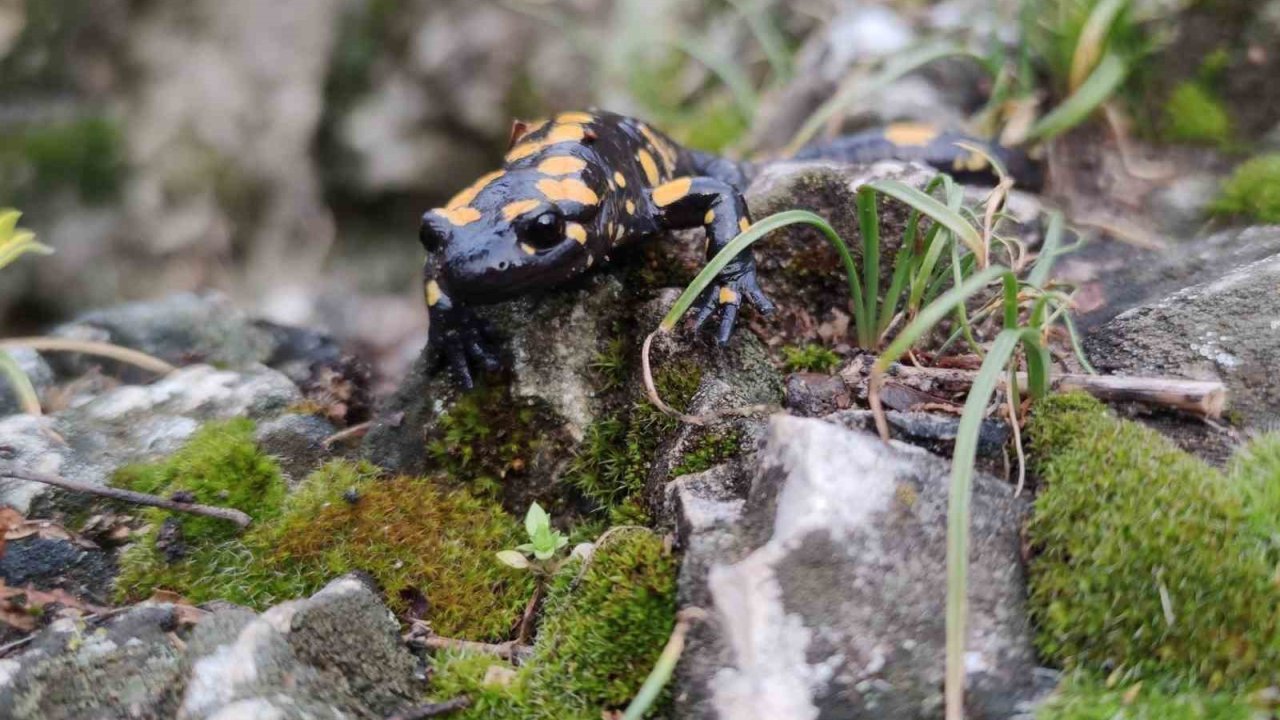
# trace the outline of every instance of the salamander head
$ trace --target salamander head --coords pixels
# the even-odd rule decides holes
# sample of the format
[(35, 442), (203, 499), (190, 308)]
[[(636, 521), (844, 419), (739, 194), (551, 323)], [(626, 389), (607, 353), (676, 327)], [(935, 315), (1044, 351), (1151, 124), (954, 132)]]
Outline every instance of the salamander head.
[(423, 215), (419, 238), (427, 252), (438, 256), (443, 279), (451, 294), (466, 302), (478, 304), (501, 301), (534, 289), (557, 284), (584, 272), (591, 262), (585, 246), (587, 231), (581, 224), (567, 220), (561, 208), (547, 201), (523, 200), (484, 209), (468, 206), (435, 209)]

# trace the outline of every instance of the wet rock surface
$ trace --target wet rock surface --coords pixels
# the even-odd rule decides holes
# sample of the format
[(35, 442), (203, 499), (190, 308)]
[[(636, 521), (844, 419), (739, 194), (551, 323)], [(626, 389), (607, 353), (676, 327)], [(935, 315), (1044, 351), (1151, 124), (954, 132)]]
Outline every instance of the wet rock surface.
[(1103, 372), (1160, 374), (1199, 379), (1220, 379), (1228, 385), (1232, 412), (1244, 425), (1260, 428), (1274, 427), (1280, 418), (1280, 385), (1275, 376), (1276, 358), (1280, 351), (1280, 298), (1274, 290), (1280, 282), (1280, 254), (1232, 270), (1214, 280), (1180, 290), (1149, 304), (1126, 311), (1088, 335), (1085, 345), (1094, 364)]
[(383, 717), (412, 704), (421, 690), (417, 662), (400, 642), (397, 624), (378, 596), (356, 577), (350, 576), (335, 580), (310, 598), (283, 603), (260, 614), (229, 606), (205, 615), (191, 631), (180, 619), (178, 608), (165, 604), (141, 605), (98, 625), (62, 619), (41, 633), (23, 653), (0, 661), (0, 714), (18, 720), (104, 717), (251, 718), (348, 718)]
[[(679, 509), (681, 540), (688, 557), (682, 577), (682, 601), (709, 600), (718, 631), (701, 630), (688, 652), (677, 697), (681, 713), (688, 717), (759, 718), (810, 718), (871, 716), (930, 718), (941, 716), (944, 631), (944, 577), (948, 463), (925, 452), (816, 420), (773, 416), (744, 497), (735, 493), (721, 469), (678, 479), (669, 492)], [(969, 711), (976, 718), (1011, 718), (1027, 711), (1041, 694), (1024, 600), (1018, 529), (1029, 508), (1006, 484), (981, 474), (975, 484), (970, 588)], [(705, 583), (695, 568), (706, 568)]]

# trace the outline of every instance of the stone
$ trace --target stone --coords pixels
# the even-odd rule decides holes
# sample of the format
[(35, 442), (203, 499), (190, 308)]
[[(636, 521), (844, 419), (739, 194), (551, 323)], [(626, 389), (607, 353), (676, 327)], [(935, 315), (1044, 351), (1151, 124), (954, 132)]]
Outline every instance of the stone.
[(808, 372), (788, 374), (785, 381), (786, 391), (786, 407), (798, 415), (810, 417), (826, 415), (835, 411), (851, 407), (853, 399), (843, 380), (837, 376)]
[[(127, 303), (86, 313), (72, 321), (55, 328), (50, 334), (59, 337), (110, 343), (136, 350), (176, 365), (204, 362), (237, 368), (256, 363), (264, 363), (275, 353), (279, 343), (271, 331), (256, 324), (224, 295), (180, 293), (156, 300)], [(81, 375), (94, 365), (104, 364), (102, 358), (67, 354), (57, 360), (60, 373), (64, 377)], [(110, 369), (120, 367), (110, 362)]]
[(85, 543), (78, 543), (65, 539), (33, 535), (23, 538), (8, 540), (0, 559), (0, 580), (9, 587), (31, 587), (45, 591), (55, 589), (65, 590), (72, 595), (98, 605), (108, 605), (111, 600), (111, 584), (116, 571), (114, 558), (103, 550)]
[[(39, 353), (33, 350), (24, 348), (16, 348), (5, 351), (30, 381), (38, 397), (43, 396), (44, 392), (52, 385), (54, 378), (52, 369)], [(6, 378), (0, 380), (0, 417), (22, 411), (16, 394)]]
[(1229, 389), (1229, 413), (1244, 425), (1263, 429), (1276, 427), (1280, 420), (1280, 380), (1275, 376), (1276, 359), (1280, 354), (1280, 296), (1275, 292), (1280, 283), (1280, 253), (1224, 273), (1220, 278), (1171, 293), (1157, 301), (1128, 310), (1086, 335), (1085, 349), (1099, 372), (1121, 374), (1167, 375), (1195, 379), (1220, 379)]
[(285, 711), (283, 699), (305, 706), (326, 707), (331, 717), (383, 717), (413, 703), (422, 689), (415, 680), (416, 662), (400, 641), (397, 623), (377, 596), (362, 580), (349, 576), (335, 580), (309, 599), (284, 602), (243, 623), (232, 622), (198, 627), (193, 635), (189, 675), (177, 715), (192, 720), (235, 717), (230, 708)]
[(375, 592), (359, 578), (348, 576), (335, 580), (309, 598), (284, 602), (259, 615), (235, 606), (221, 606), (200, 619), (192, 631), (179, 621), (178, 608), (168, 604), (142, 604), (96, 627), (81, 620), (60, 619), (41, 632), (22, 653), (0, 661), (0, 716), (17, 720), (137, 717), (191, 720), (294, 719), (319, 718), (336, 720), (388, 716), (413, 705), (424, 691), (418, 663), (401, 642), (396, 621)]
[(333, 454), (323, 443), (337, 431), (331, 423), (317, 416), (289, 413), (261, 424), (256, 428), (255, 438), (261, 450), (276, 459), (287, 482), (294, 488)]
[[(302, 399), (299, 391), (284, 375), (263, 366), (252, 366), (241, 372), (216, 369), (205, 364), (182, 368), (149, 385), (124, 385), (56, 413), (40, 417), (15, 415), (0, 419), (0, 442), (6, 450), (0, 464), (32, 472), (52, 474), (92, 484), (105, 484), (114, 471), (125, 464), (154, 460), (176, 450), (206, 421), (246, 416), (260, 421), (277, 416)], [(0, 479), (0, 501), (28, 515), (39, 497), (49, 501), (84, 503), (88, 500), (33, 482)]]
[[(745, 497), (734, 494), (732, 480), (720, 468), (676, 480), (669, 491), (679, 508), (678, 540), (686, 550), (686, 560), (707, 568), (705, 587), (697, 587), (698, 573), (682, 574), (681, 600), (702, 600), (715, 619), (690, 640), (676, 690), (678, 715), (689, 717), (749, 719), (758, 718), (941, 718), (944, 646), (946, 525), (949, 463), (925, 451), (818, 420), (776, 415), (770, 418)], [(1031, 711), (1046, 683), (1036, 667), (1025, 603), (1019, 532), (1030, 503), (1014, 497), (1013, 487), (980, 473), (973, 483), (967, 709), (972, 718), (1012, 718)]]

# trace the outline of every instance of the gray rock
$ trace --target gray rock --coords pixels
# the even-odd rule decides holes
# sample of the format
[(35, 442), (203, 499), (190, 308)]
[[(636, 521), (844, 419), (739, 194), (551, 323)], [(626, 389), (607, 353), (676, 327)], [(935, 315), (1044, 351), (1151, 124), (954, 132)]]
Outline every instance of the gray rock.
[[(952, 454), (959, 429), (960, 418), (953, 415), (915, 411), (886, 410), (885, 416), (892, 438), (922, 448), (947, 458)], [(994, 418), (985, 418), (981, 424), (978, 437), (978, 452), (980, 456), (1003, 458), (1003, 452), (1011, 438), (1011, 430), (1007, 422)], [(875, 433), (875, 421), (872, 411), (851, 409), (832, 413), (822, 418), (852, 430)]]
[(1233, 270), (1213, 281), (1184, 289), (1152, 303), (1124, 312), (1086, 337), (1085, 346), (1094, 365), (1102, 372), (1156, 374), (1201, 379), (1220, 379), (1228, 385), (1231, 410), (1246, 424), (1257, 427), (1274, 427), (1280, 420), (1280, 380), (1275, 376), (1276, 359), (1280, 354), (1280, 297), (1275, 290), (1280, 283), (1280, 254)]
[(1196, 284), (1209, 282), (1234, 269), (1280, 253), (1280, 226), (1255, 226), (1224, 230), (1155, 252), (1119, 243), (1093, 243), (1079, 253), (1064, 257), (1055, 270), (1055, 276), (1079, 286), (1078, 300), (1081, 306), (1077, 319), (1078, 327), (1087, 330), (1104, 324), (1123, 312)]
[(33, 535), (28, 537), (6, 541), (4, 554), (0, 556), (0, 580), (10, 587), (33, 587), (39, 590), (59, 589), (96, 604), (107, 605), (111, 600), (111, 585), (116, 573), (114, 558), (100, 548), (79, 544), (61, 538), (47, 538)]
[(309, 599), (285, 602), (244, 623), (231, 622), (198, 627), (193, 638), (190, 671), (177, 716), (189, 720), (238, 717), (231, 709), (255, 711), (254, 717), (293, 717), (304, 708), (328, 708), (324, 717), (383, 717), (413, 702), (422, 689), (415, 680), (416, 663), (400, 641), (397, 623), (375, 593), (359, 580), (349, 576), (334, 581)]
[[(254, 323), (225, 296), (214, 293), (201, 295), (182, 293), (157, 300), (128, 303), (87, 313), (53, 330), (55, 336), (111, 343), (137, 350), (174, 364), (204, 362), (237, 368), (256, 363), (265, 363), (276, 350), (278, 343), (271, 331)], [(102, 359), (69, 354), (58, 361), (64, 375), (79, 375), (95, 364), (103, 364)]]
[(255, 437), (262, 451), (276, 458), (290, 486), (296, 486), (333, 454), (324, 444), (325, 440), (337, 431), (327, 420), (311, 415), (303, 415), (290, 413), (258, 425)]
[(835, 411), (851, 407), (853, 399), (843, 380), (837, 376), (808, 372), (789, 374), (786, 379), (786, 407), (797, 414), (810, 417), (826, 415)]
[(79, 620), (59, 619), (37, 637), (29, 649), (16, 657), (0, 660), (0, 716), (17, 720), (102, 720), (131, 717), (157, 718), (174, 716), (183, 675), (181, 646), (169, 637), (178, 622), (172, 605), (142, 605), (108, 621), (105, 626), (94, 628)]
[[(689, 670), (683, 671), (677, 693), (680, 714), (685, 717), (762, 718), (941, 718), (944, 642), (946, 514), (949, 463), (926, 452), (820, 421), (775, 415), (771, 419), (742, 510), (721, 470), (676, 480), (669, 492), (680, 508), (680, 538), (689, 561), (708, 566), (706, 590), (682, 586), (682, 599), (708, 599), (717, 630), (695, 638), (686, 653)], [(1018, 531), (1030, 505), (1013, 497), (1012, 487), (981, 474), (975, 479), (970, 575), (970, 641), (967, 649), (969, 717), (1010, 719), (1028, 711), (1040, 693), (1025, 602)]]
[[(49, 365), (38, 352), (24, 348), (17, 348), (6, 351), (19, 368), (24, 372), (29, 379), (38, 396), (42, 396), (54, 380), (53, 371)], [(6, 378), (0, 381), (0, 416), (21, 412), (21, 408), (17, 396)]]
[[(280, 373), (261, 366), (251, 367), (242, 372), (219, 370), (204, 364), (180, 369), (149, 385), (125, 385), (47, 417), (15, 415), (0, 419), (0, 443), (7, 449), (0, 463), (11, 463), (14, 468), (64, 477), (93, 484), (105, 484), (115, 470), (125, 464), (150, 460), (175, 451), (205, 421), (246, 416), (256, 419), (271, 419), (302, 399), (298, 389)], [(44, 485), (30, 482), (0, 480), (0, 501), (28, 514), (35, 499), (61, 500), (73, 497)]]
[(48, 719), (181, 718), (185, 720), (239, 720), (247, 718), (297, 720), (383, 717), (413, 704), (422, 692), (417, 663), (400, 641), (397, 623), (375, 593), (355, 577), (341, 577), (310, 598), (282, 603), (259, 615), (240, 608), (225, 607), (204, 618), (184, 640), (174, 633), (184, 632), (172, 605), (140, 605), (96, 628), (71, 620), (58, 620), (40, 634), (22, 654), (0, 661), (0, 716), (22, 720)]

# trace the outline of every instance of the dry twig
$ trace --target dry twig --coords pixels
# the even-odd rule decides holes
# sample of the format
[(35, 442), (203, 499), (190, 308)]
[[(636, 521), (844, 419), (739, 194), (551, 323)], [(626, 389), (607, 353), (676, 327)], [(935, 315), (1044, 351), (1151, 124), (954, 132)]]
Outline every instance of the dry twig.
[(242, 528), (248, 527), (252, 521), (251, 517), (242, 511), (236, 509), (181, 502), (158, 496), (123, 489), (97, 485), (70, 480), (59, 476), (33, 472), (5, 469), (0, 471), (0, 478), (5, 478), (46, 484), (74, 492), (86, 493), (121, 501), (222, 519), (232, 522)]

